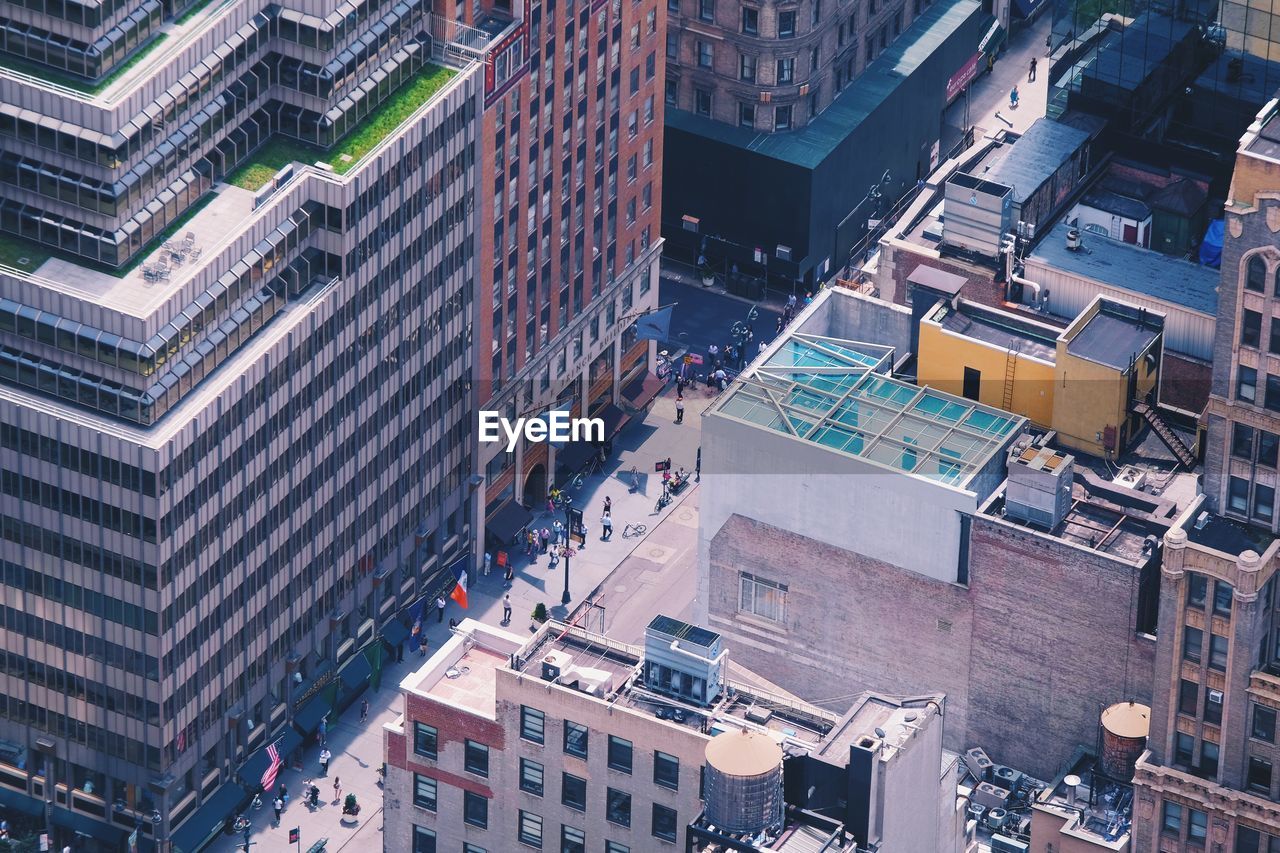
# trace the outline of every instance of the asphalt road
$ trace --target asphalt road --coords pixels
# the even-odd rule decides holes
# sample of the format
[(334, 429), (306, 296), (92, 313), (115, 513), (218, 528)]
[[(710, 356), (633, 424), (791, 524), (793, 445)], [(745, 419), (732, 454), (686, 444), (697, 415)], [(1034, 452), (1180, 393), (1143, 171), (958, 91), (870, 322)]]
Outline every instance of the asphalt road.
[[(707, 358), (707, 346), (714, 343), (722, 349), (732, 341), (732, 328), (736, 322), (746, 322), (753, 303), (714, 290), (692, 285), (664, 276), (660, 279), (660, 305), (678, 303), (673, 311), (670, 340), (659, 347), (673, 350), (683, 348)], [(749, 323), (755, 336), (749, 357), (753, 357), (760, 341), (770, 341), (774, 336), (780, 311), (773, 305), (757, 303), (757, 318)], [(705, 372), (705, 368), (694, 368), (699, 372)]]

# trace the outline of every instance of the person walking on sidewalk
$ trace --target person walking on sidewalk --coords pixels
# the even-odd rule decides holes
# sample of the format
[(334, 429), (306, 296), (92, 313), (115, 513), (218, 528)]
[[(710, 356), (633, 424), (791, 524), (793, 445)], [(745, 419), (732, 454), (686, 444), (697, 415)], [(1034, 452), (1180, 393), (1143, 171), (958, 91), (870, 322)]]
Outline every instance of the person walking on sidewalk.
[(490, 552), (486, 551), (483, 561), (483, 574), (487, 577), (490, 573), (492, 556)]
[(439, 596), (436, 601), (436, 605), (438, 616), (438, 624), (443, 623), (445, 610), (446, 606), (446, 602), (443, 596)]
[(508, 593), (504, 595), (503, 602), (503, 613), (502, 624), (506, 625), (510, 623), (512, 612), (512, 604), (510, 594)]
[(334, 793), (334, 798), (335, 802), (341, 800), (341, 787), (340, 778), (335, 777), (333, 785)]
[(369, 703), (367, 699), (362, 699), (360, 715), (360, 721), (363, 722), (367, 721), (369, 710)]
[(684, 404), (682, 396), (678, 396), (675, 405), (675, 411), (676, 415), (675, 422), (677, 424), (682, 424), (684, 415)]
[(327, 745), (327, 718), (322, 717), (319, 726), (319, 731), (318, 733), (320, 742), (322, 746)]
[(612, 507), (612, 501), (610, 496), (606, 496), (604, 500), (604, 512), (611, 513)]
[(1034, 82), (1036, 78), (1037, 62), (1037, 58), (1033, 56), (1030, 60), (1028, 82)]
[(561, 542), (564, 529), (562, 523), (557, 519), (553, 522), (552, 531), (552, 542), (553, 546), (558, 546)]
[(601, 519), (602, 531), (601, 541), (609, 541), (612, 533), (612, 522), (610, 512), (606, 509)]
[(276, 797), (273, 802), (273, 808), (275, 816), (275, 822), (277, 826), (280, 824), (282, 815), (283, 806), (283, 802), (280, 797)]
[(331, 754), (327, 748), (323, 748), (319, 756), (319, 762), (322, 776), (327, 775), (327, 771), (328, 765), (331, 759)]

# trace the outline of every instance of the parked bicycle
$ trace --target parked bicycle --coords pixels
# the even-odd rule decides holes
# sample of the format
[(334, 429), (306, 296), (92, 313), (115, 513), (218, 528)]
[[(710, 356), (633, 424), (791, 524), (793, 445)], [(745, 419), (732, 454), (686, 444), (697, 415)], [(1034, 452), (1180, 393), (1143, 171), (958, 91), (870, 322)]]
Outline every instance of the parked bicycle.
[(655, 506), (655, 514), (661, 512), (663, 508), (664, 508), (671, 503), (672, 499), (671, 495), (664, 490), (663, 494), (660, 495)]
[(638, 523), (630, 523), (625, 525), (622, 533), (623, 539), (628, 538), (637, 537), (643, 535), (647, 529), (646, 525)]

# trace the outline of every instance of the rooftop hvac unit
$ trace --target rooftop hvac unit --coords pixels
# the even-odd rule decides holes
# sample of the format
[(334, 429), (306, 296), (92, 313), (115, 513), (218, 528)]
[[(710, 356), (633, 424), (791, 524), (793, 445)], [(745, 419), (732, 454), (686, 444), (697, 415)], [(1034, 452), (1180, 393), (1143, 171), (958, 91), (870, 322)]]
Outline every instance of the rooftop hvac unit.
[(982, 748), (976, 747), (967, 751), (964, 756), (964, 763), (969, 771), (979, 782), (990, 781), (991, 770), (993, 763)]
[(700, 223), (700, 218), (689, 215), (684, 215), (682, 218), (682, 226), (684, 230), (696, 233), (699, 231)]
[(785, 261), (790, 261), (792, 258), (792, 248), (786, 245), (778, 244), (776, 247), (776, 257)]
[(774, 714), (771, 710), (752, 705), (745, 714), (745, 718), (749, 721), (761, 725), (767, 724)]
[(1055, 530), (1070, 510), (1074, 468), (1074, 457), (1049, 448), (1033, 446), (1010, 453), (1008, 464), (1008, 480), (1006, 485), (1005, 504), (1006, 517), (1034, 525), (1045, 530)]
[(1026, 853), (1029, 849), (1028, 844), (1002, 835), (996, 834), (991, 837), (991, 847), (992, 853)]
[(992, 776), (992, 780), (994, 784), (1007, 790), (1012, 790), (1018, 787), (1022, 780), (1024, 774), (1020, 771), (1009, 767), (997, 765), (993, 769)]
[(648, 689), (702, 706), (708, 705), (720, 695), (723, 684), (727, 655), (720, 634), (662, 615), (654, 618), (645, 631), (644, 682)]
[(975, 787), (970, 796), (970, 801), (988, 808), (1006, 808), (1009, 797), (1009, 791), (988, 782), (982, 782)]
[(542, 661), (542, 679), (548, 681), (556, 681), (571, 668), (573, 659), (571, 655), (558, 651), (551, 651), (546, 654)]

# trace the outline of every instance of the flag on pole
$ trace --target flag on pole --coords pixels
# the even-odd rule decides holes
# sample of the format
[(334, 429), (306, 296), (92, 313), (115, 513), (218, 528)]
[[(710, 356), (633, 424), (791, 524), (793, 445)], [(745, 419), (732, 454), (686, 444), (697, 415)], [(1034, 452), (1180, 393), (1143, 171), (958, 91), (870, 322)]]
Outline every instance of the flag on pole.
[(673, 311), (669, 305), (637, 318), (635, 323), (636, 339), (650, 339), (658, 341), (666, 341), (670, 336), (670, 327)]
[(454, 563), (451, 567), (451, 571), (455, 578), (456, 584), (454, 589), (451, 594), (451, 598), (456, 602), (464, 609), (468, 609), (467, 592), (467, 579), (466, 562), (467, 558), (464, 557)]
[(272, 743), (267, 749), (267, 753), (271, 761), (269, 766), (262, 776), (261, 784), (264, 791), (269, 791), (273, 789), (279, 772), (283, 763), (280, 757), (276, 744)]

